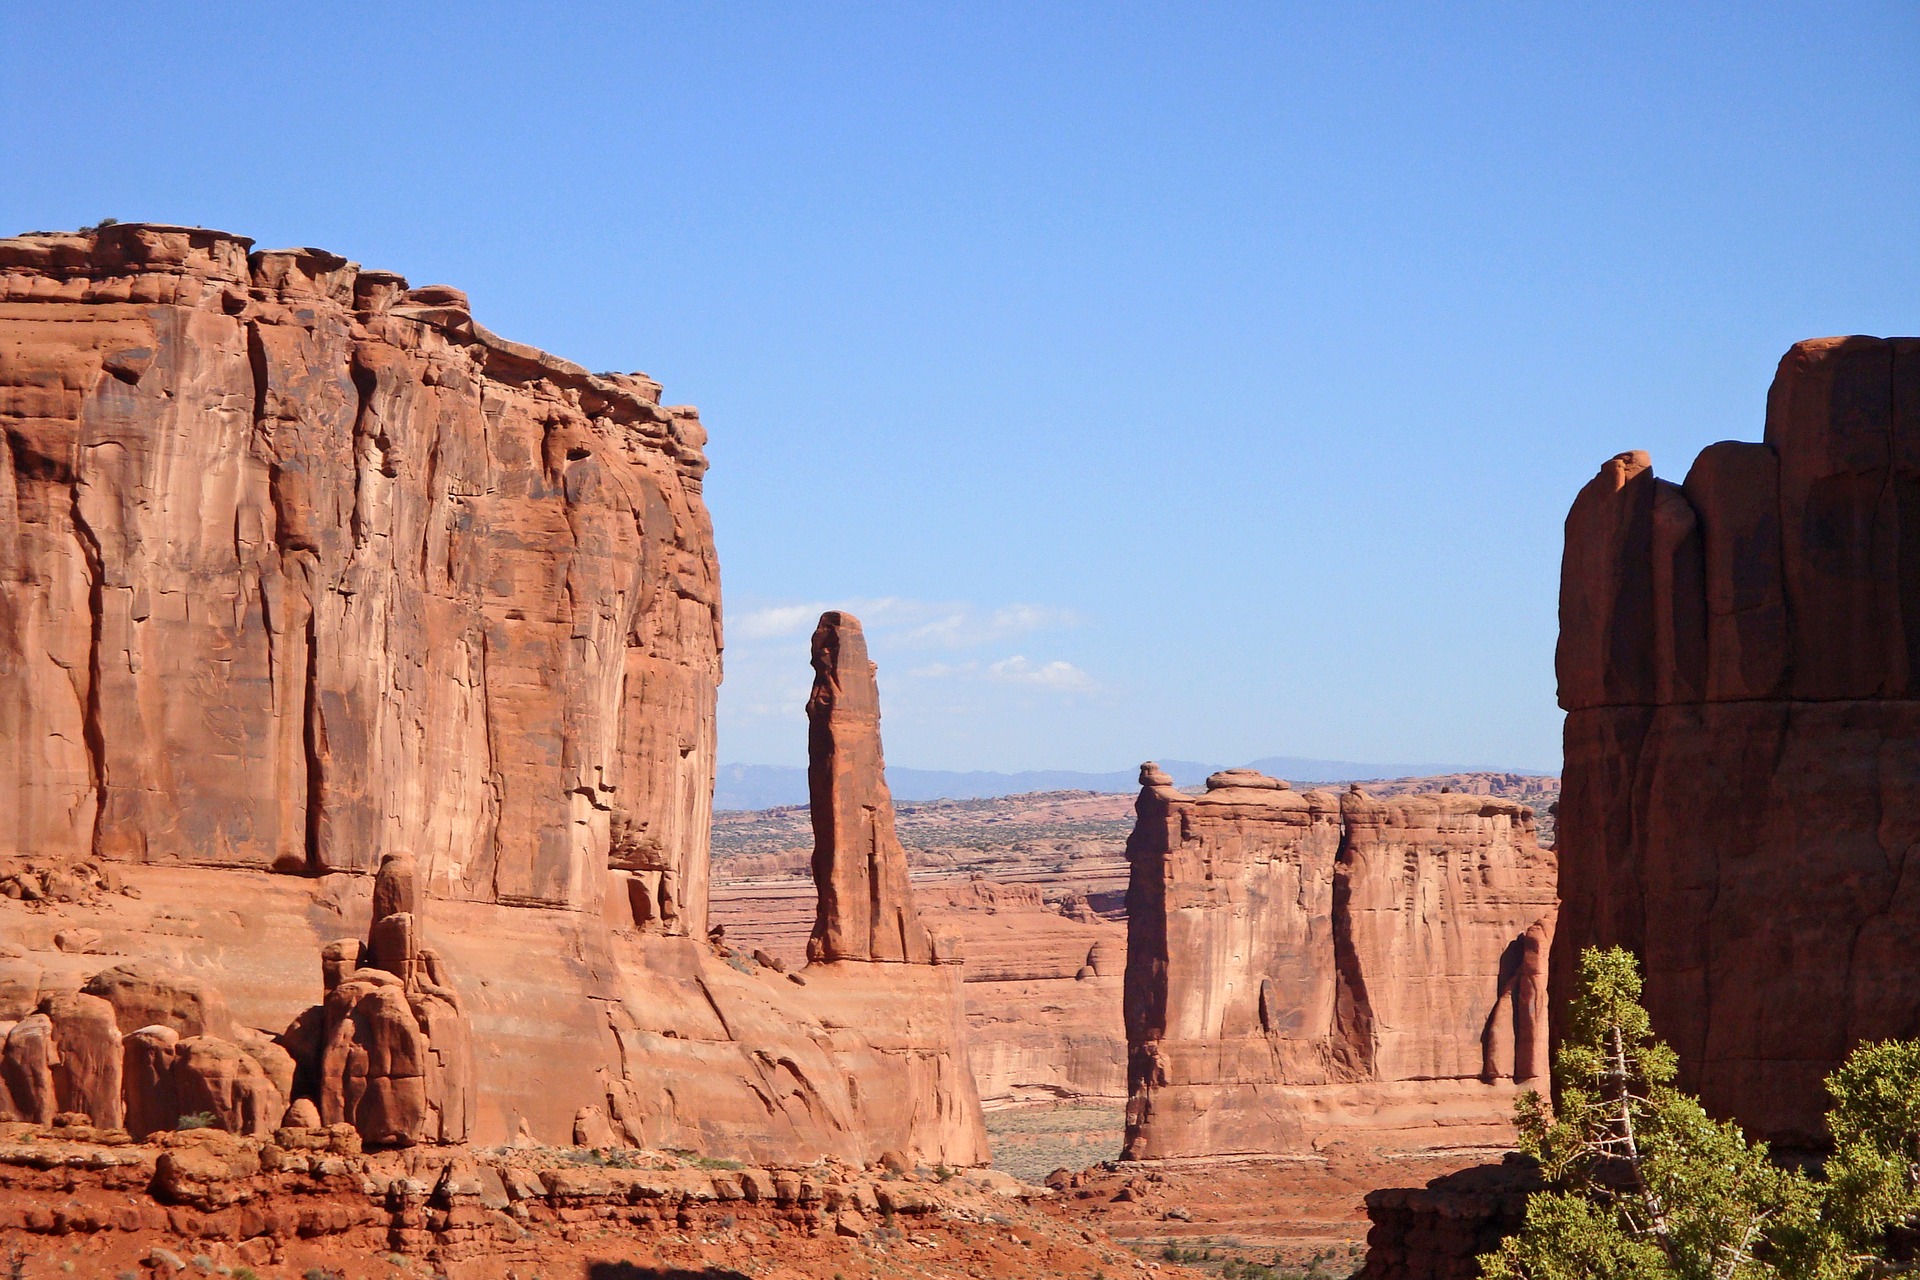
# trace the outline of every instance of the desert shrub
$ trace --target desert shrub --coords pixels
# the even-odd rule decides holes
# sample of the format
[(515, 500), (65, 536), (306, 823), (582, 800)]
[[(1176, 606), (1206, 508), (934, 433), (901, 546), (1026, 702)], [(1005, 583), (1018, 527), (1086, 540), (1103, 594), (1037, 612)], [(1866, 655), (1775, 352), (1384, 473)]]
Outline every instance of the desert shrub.
[(181, 1116), (176, 1125), (177, 1130), (194, 1130), (218, 1127), (218, 1118), (211, 1112), (200, 1112)]

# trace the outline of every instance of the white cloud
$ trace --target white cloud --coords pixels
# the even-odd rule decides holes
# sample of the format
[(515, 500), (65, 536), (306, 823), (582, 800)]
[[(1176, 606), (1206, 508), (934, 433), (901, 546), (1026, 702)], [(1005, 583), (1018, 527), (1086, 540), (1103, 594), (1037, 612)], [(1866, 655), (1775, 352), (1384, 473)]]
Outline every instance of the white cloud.
[(757, 601), (727, 617), (724, 682), (721, 689), (722, 727), (731, 745), (721, 749), (726, 759), (786, 759), (805, 745), (804, 708), (813, 679), (806, 644), (821, 612), (840, 608), (862, 619), (879, 672), (887, 723), (897, 731), (955, 732), (955, 725), (1005, 717), (1007, 703), (1052, 705), (1101, 692), (1095, 681), (1070, 661), (1030, 659), (1014, 648), (1033, 650), (1051, 642), (1038, 638), (1050, 630), (1075, 626), (1081, 620), (1069, 610), (1027, 602), (993, 606), (884, 597), (833, 601)]
[(1080, 619), (1070, 610), (1021, 602), (986, 610), (965, 602), (931, 602), (892, 597), (833, 602), (813, 602), (773, 605), (754, 609), (728, 619), (727, 632), (730, 642), (786, 639), (810, 634), (821, 612), (838, 608), (858, 616), (870, 637), (883, 638), (894, 647), (945, 650), (977, 648), (1034, 631), (1075, 625)]
[(1032, 686), (1061, 692), (1084, 693), (1096, 691), (1097, 685), (1088, 674), (1071, 663), (1061, 660), (1042, 663), (1033, 661), (1021, 654), (983, 665), (978, 660), (955, 663), (935, 662), (911, 669), (905, 674), (911, 678), (937, 680), (941, 679), (982, 680), (998, 683)]
[(988, 665), (987, 678), (1002, 682), (1034, 685), (1066, 692), (1091, 692), (1096, 684), (1085, 672), (1068, 662), (1059, 660), (1038, 664), (1020, 654)]
[(812, 605), (797, 604), (776, 606), (751, 611), (739, 617), (726, 619), (727, 640), (766, 640), (805, 634), (814, 626), (821, 610)]

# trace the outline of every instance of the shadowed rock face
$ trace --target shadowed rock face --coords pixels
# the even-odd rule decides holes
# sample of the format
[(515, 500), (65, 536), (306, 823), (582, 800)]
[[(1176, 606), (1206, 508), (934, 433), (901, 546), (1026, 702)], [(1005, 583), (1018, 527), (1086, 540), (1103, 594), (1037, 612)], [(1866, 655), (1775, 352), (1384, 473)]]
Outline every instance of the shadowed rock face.
[(1778, 1142), (1817, 1143), (1826, 1099), (1821, 1082), (1855, 1042), (1920, 1033), (1920, 987), (1909, 979), (1920, 932), (1920, 883), (1907, 864), (1920, 833), (1920, 340), (1849, 337), (1800, 342), (1783, 357), (1768, 397), (1764, 443), (1722, 442), (1704, 449), (1681, 485), (1656, 479), (1644, 452), (1617, 456), (1579, 493), (1567, 518), (1558, 663), (1566, 758), (1560, 825), (1562, 922), (1551, 965), (1555, 991), (1567, 992), (1579, 947), (1624, 944), (1642, 957), (1655, 1029), (1680, 1052), (1682, 1086), (1699, 1092), (1708, 1108)]
[(897, 837), (880, 738), (877, 684), (859, 620), (844, 612), (823, 613), (812, 639), (813, 688), (808, 702), (811, 817), (815, 835), (813, 867), (818, 894), (817, 918), (807, 952), (813, 961), (849, 959), (933, 963), (933, 942), (914, 909), (905, 853)]
[(1215, 773), (1199, 798), (1177, 790), (1163, 772), (1147, 764), (1131, 839), (1126, 1012), (1129, 1053), (1128, 1153), (1135, 1158), (1304, 1150), (1335, 1134), (1387, 1145), (1498, 1138), (1508, 1126), (1515, 1083), (1545, 1076), (1543, 956), (1553, 919), (1553, 857), (1535, 844), (1531, 809), (1508, 801), (1447, 793), (1373, 800), (1358, 792), (1296, 791), (1249, 769)]

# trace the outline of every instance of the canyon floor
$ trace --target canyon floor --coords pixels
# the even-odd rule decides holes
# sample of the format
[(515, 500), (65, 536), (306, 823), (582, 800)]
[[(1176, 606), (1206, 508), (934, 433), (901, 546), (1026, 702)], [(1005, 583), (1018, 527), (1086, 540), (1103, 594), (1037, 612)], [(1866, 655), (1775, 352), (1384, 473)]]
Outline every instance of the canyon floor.
[(61, 1276), (257, 1280), (535, 1280), (737, 1280), (819, 1280), (895, 1276), (1113, 1276), (1157, 1268), (1081, 1222), (1061, 1196), (991, 1171), (850, 1167), (825, 1161), (801, 1168), (756, 1168), (659, 1152), (571, 1148), (448, 1149), (362, 1154), (325, 1131), (281, 1131), (266, 1141), (207, 1130), (170, 1135), (150, 1146), (101, 1130), (0, 1125), (0, 1262), (11, 1280)]
[(414, 1276), (466, 1280), (876, 1280), (880, 1277), (1070, 1277), (1111, 1280), (1130, 1275), (1227, 1275), (1252, 1280), (1345, 1277), (1363, 1260), (1366, 1223), (1359, 1199), (1376, 1185), (1415, 1185), (1490, 1154), (1466, 1150), (1389, 1159), (1331, 1151), (1307, 1158), (1108, 1164), (1035, 1186), (996, 1171), (850, 1167), (826, 1160), (800, 1168), (756, 1168), (675, 1153), (571, 1148), (423, 1149), (372, 1154), (330, 1144), (330, 1131), (282, 1130), (266, 1141), (203, 1130), (169, 1135), (150, 1146), (91, 1129), (0, 1125), (0, 1260), (10, 1280), (99, 1275), (122, 1280), (408, 1280)]
[[(896, 816), (922, 913), (933, 927), (957, 936), (967, 969), (965, 987), (973, 1066), (985, 1103), (995, 1168), (1032, 1184), (1063, 1168), (1075, 1174), (1055, 1207), (1158, 1267), (1189, 1265), (1216, 1275), (1230, 1262), (1276, 1268), (1276, 1274), (1346, 1276), (1359, 1267), (1368, 1227), (1363, 1196), (1382, 1186), (1409, 1186), (1499, 1156), (1498, 1149), (1476, 1147), (1383, 1153), (1342, 1146), (1298, 1157), (1119, 1163), (1125, 1100), (1125, 1047), (1121, 1008), (1125, 945), (1126, 839), (1134, 824), (1134, 795), (1067, 791), (994, 798), (900, 804)], [(806, 806), (715, 814), (713, 912), (732, 946), (761, 949), (784, 964), (802, 964), (815, 902), (808, 873), (812, 834)], [(1558, 779), (1524, 774), (1467, 774), (1361, 782), (1378, 797), (1446, 789), (1519, 800), (1536, 808), (1542, 844), (1551, 843)]]

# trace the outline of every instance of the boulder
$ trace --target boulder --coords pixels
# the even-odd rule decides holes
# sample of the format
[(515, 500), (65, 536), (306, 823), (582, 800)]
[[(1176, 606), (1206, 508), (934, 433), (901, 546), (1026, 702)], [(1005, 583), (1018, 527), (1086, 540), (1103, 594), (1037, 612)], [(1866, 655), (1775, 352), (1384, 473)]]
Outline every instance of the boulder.
[(50, 1021), (54, 1048), (52, 1075), (60, 1111), (84, 1113), (102, 1130), (122, 1127), (124, 1116), (122, 1092), (122, 1040), (112, 1005), (99, 997), (80, 993), (61, 993), (42, 998), (38, 1011)]
[(604, 1110), (597, 1106), (585, 1106), (578, 1111), (574, 1121), (572, 1138), (575, 1146), (602, 1149), (622, 1145), (617, 1141)]
[(58, 1054), (52, 1020), (46, 1013), (36, 1011), (12, 1025), (0, 1054), (0, 1079), (4, 1079), (11, 1109), (21, 1120), (42, 1125), (50, 1124), (54, 1116), (61, 1110), (54, 1075)]
[(176, 1085), (174, 1071), (179, 1052), (180, 1034), (170, 1026), (154, 1025), (134, 1030), (123, 1038), (123, 1078), (126, 1107), (125, 1126), (134, 1139), (144, 1140), (151, 1134), (176, 1128), (183, 1111)]
[(370, 1146), (409, 1146), (428, 1139), (426, 1072), (431, 1051), (398, 978), (384, 970), (363, 969), (341, 982), (329, 996), (326, 1007), (328, 1031), (322, 1049), (318, 1108), (323, 1124), (348, 1123), (355, 1127)]
[(92, 976), (81, 990), (86, 994), (104, 999), (113, 1009), (117, 1025), (124, 1035), (147, 1026), (168, 1026), (184, 1037), (207, 1036), (233, 1038), (234, 1026), (224, 997), (212, 984), (158, 964), (136, 961), (117, 965)]
[(284, 1096), (254, 1057), (233, 1042), (205, 1036), (184, 1038), (178, 1042), (173, 1067), (173, 1088), (180, 1115), (211, 1114), (216, 1127), (232, 1133), (261, 1137), (270, 1135), (280, 1124), (287, 1107)]

